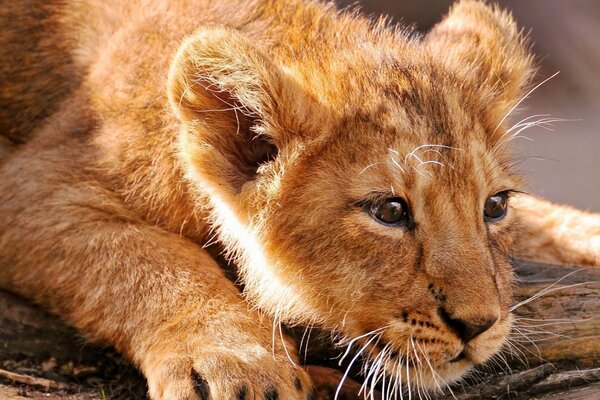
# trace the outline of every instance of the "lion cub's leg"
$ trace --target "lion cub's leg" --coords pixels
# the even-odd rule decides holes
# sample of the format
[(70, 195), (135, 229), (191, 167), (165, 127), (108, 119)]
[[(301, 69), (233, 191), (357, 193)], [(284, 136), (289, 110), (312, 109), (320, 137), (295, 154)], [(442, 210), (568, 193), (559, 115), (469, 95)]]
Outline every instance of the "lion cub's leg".
[[(48, 182), (60, 178), (30, 167), (33, 161), (0, 169), (0, 263), (2, 270), (2, 285), (48, 307), (92, 339), (113, 345), (139, 366), (147, 378), (152, 399), (307, 399), (311, 386), (308, 375), (289, 360), (279, 338), (272, 344), (271, 322), (248, 307), (233, 284), (227, 280), (214, 260), (197, 245), (179, 236), (139, 222), (108, 192), (74, 175), (72, 184)], [(286, 350), (294, 356), (293, 346), (289, 341)], [(27, 176), (37, 176), (34, 182)]]
[(534, 197), (523, 195), (514, 196), (515, 210), (520, 221), (521, 234), (518, 241), (516, 250), (519, 257), (555, 263), (600, 266), (600, 214), (589, 213), (577, 210), (567, 206), (560, 206)]

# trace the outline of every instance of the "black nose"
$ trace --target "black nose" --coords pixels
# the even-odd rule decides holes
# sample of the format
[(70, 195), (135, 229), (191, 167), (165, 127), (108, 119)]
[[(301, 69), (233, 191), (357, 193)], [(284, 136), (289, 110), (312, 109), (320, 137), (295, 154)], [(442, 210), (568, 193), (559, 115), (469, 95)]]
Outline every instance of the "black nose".
[(452, 316), (441, 307), (438, 311), (439, 316), (444, 322), (449, 327), (466, 343), (489, 329), (496, 321), (498, 317), (481, 317), (471, 320), (450, 317)]

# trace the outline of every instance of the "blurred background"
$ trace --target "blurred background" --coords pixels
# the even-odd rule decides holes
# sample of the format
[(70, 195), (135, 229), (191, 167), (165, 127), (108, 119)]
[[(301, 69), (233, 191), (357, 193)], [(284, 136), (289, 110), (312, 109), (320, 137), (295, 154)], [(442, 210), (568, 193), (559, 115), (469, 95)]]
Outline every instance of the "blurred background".
[[(511, 122), (515, 123), (531, 115), (540, 115), (570, 120), (555, 123), (551, 132), (535, 126), (522, 133), (532, 140), (520, 139), (512, 141), (513, 148), (524, 161), (518, 166), (528, 179), (528, 191), (560, 203), (565, 203), (589, 210), (600, 211), (600, 0), (498, 0), (498, 4), (512, 12), (518, 23), (528, 33), (540, 67), (535, 82), (540, 82), (557, 72), (561, 72), (535, 91), (522, 105), (519, 112), (514, 113)], [(449, 0), (371, 0), (353, 1), (337, 0), (340, 5), (358, 5), (364, 13), (373, 15), (386, 14), (392, 16), (395, 21), (415, 26), (418, 31), (427, 32), (447, 11), (453, 1)]]

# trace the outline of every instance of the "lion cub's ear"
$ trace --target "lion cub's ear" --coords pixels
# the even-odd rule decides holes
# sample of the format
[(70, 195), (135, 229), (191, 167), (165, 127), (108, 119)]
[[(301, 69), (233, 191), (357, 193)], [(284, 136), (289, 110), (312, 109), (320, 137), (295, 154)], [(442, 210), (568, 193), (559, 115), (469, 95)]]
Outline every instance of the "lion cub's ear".
[(434, 56), (442, 59), (463, 79), (473, 84), (469, 86), (483, 89), (480, 94), (484, 100), (489, 96), (492, 107), (493, 118), (500, 120), (520, 98), (533, 73), (532, 58), (524, 37), (510, 14), (500, 10), (495, 6), (489, 6), (480, 1), (464, 0), (452, 7), (448, 15), (425, 37), (424, 42), (431, 50)]
[(291, 138), (290, 132), (296, 132), (295, 121), (299, 120), (299, 96), (293, 83), (273, 61), (240, 32), (223, 28), (206, 28), (188, 38), (181, 46), (171, 66), (168, 83), (168, 93), (170, 104), (182, 124), (182, 133), (180, 137), (180, 153), (185, 164), (188, 177), (196, 184), (201, 186), (201, 192), (216, 194), (223, 198), (231, 199), (237, 195), (244, 184), (254, 179), (260, 166), (274, 158), (278, 152)]

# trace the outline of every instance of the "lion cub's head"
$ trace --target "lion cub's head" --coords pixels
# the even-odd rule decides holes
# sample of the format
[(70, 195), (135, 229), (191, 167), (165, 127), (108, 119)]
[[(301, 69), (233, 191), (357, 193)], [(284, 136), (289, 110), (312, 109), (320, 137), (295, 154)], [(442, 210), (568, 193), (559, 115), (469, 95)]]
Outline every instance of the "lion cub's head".
[(373, 380), (385, 370), (397, 381), (431, 388), (456, 378), (474, 364), (485, 362), (501, 348), (511, 327), (511, 267), (509, 259), (513, 221), (509, 197), (518, 184), (503, 145), (513, 134), (505, 128), (504, 119), (519, 99), (531, 72), (531, 60), (511, 16), (477, 2), (465, 1), (455, 6), (444, 20), (422, 39), (347, 15), (339, 15), (313, 5), (312, 15), (323, 14), (312, 26), (303, 20), (304, 30), (272, 28), (269, 45), (260, 45), (239, 31), (215, 28), (201, 30), (182, 45), (171, 70), (168, 95), (182, 123), (181, 156), (189, 178), (197, 189), (200, 204), (206, 205), (220, 237), (238, 261), (249, 298), (280, 321), (320, 325), (343, 335), (371, 359)]

